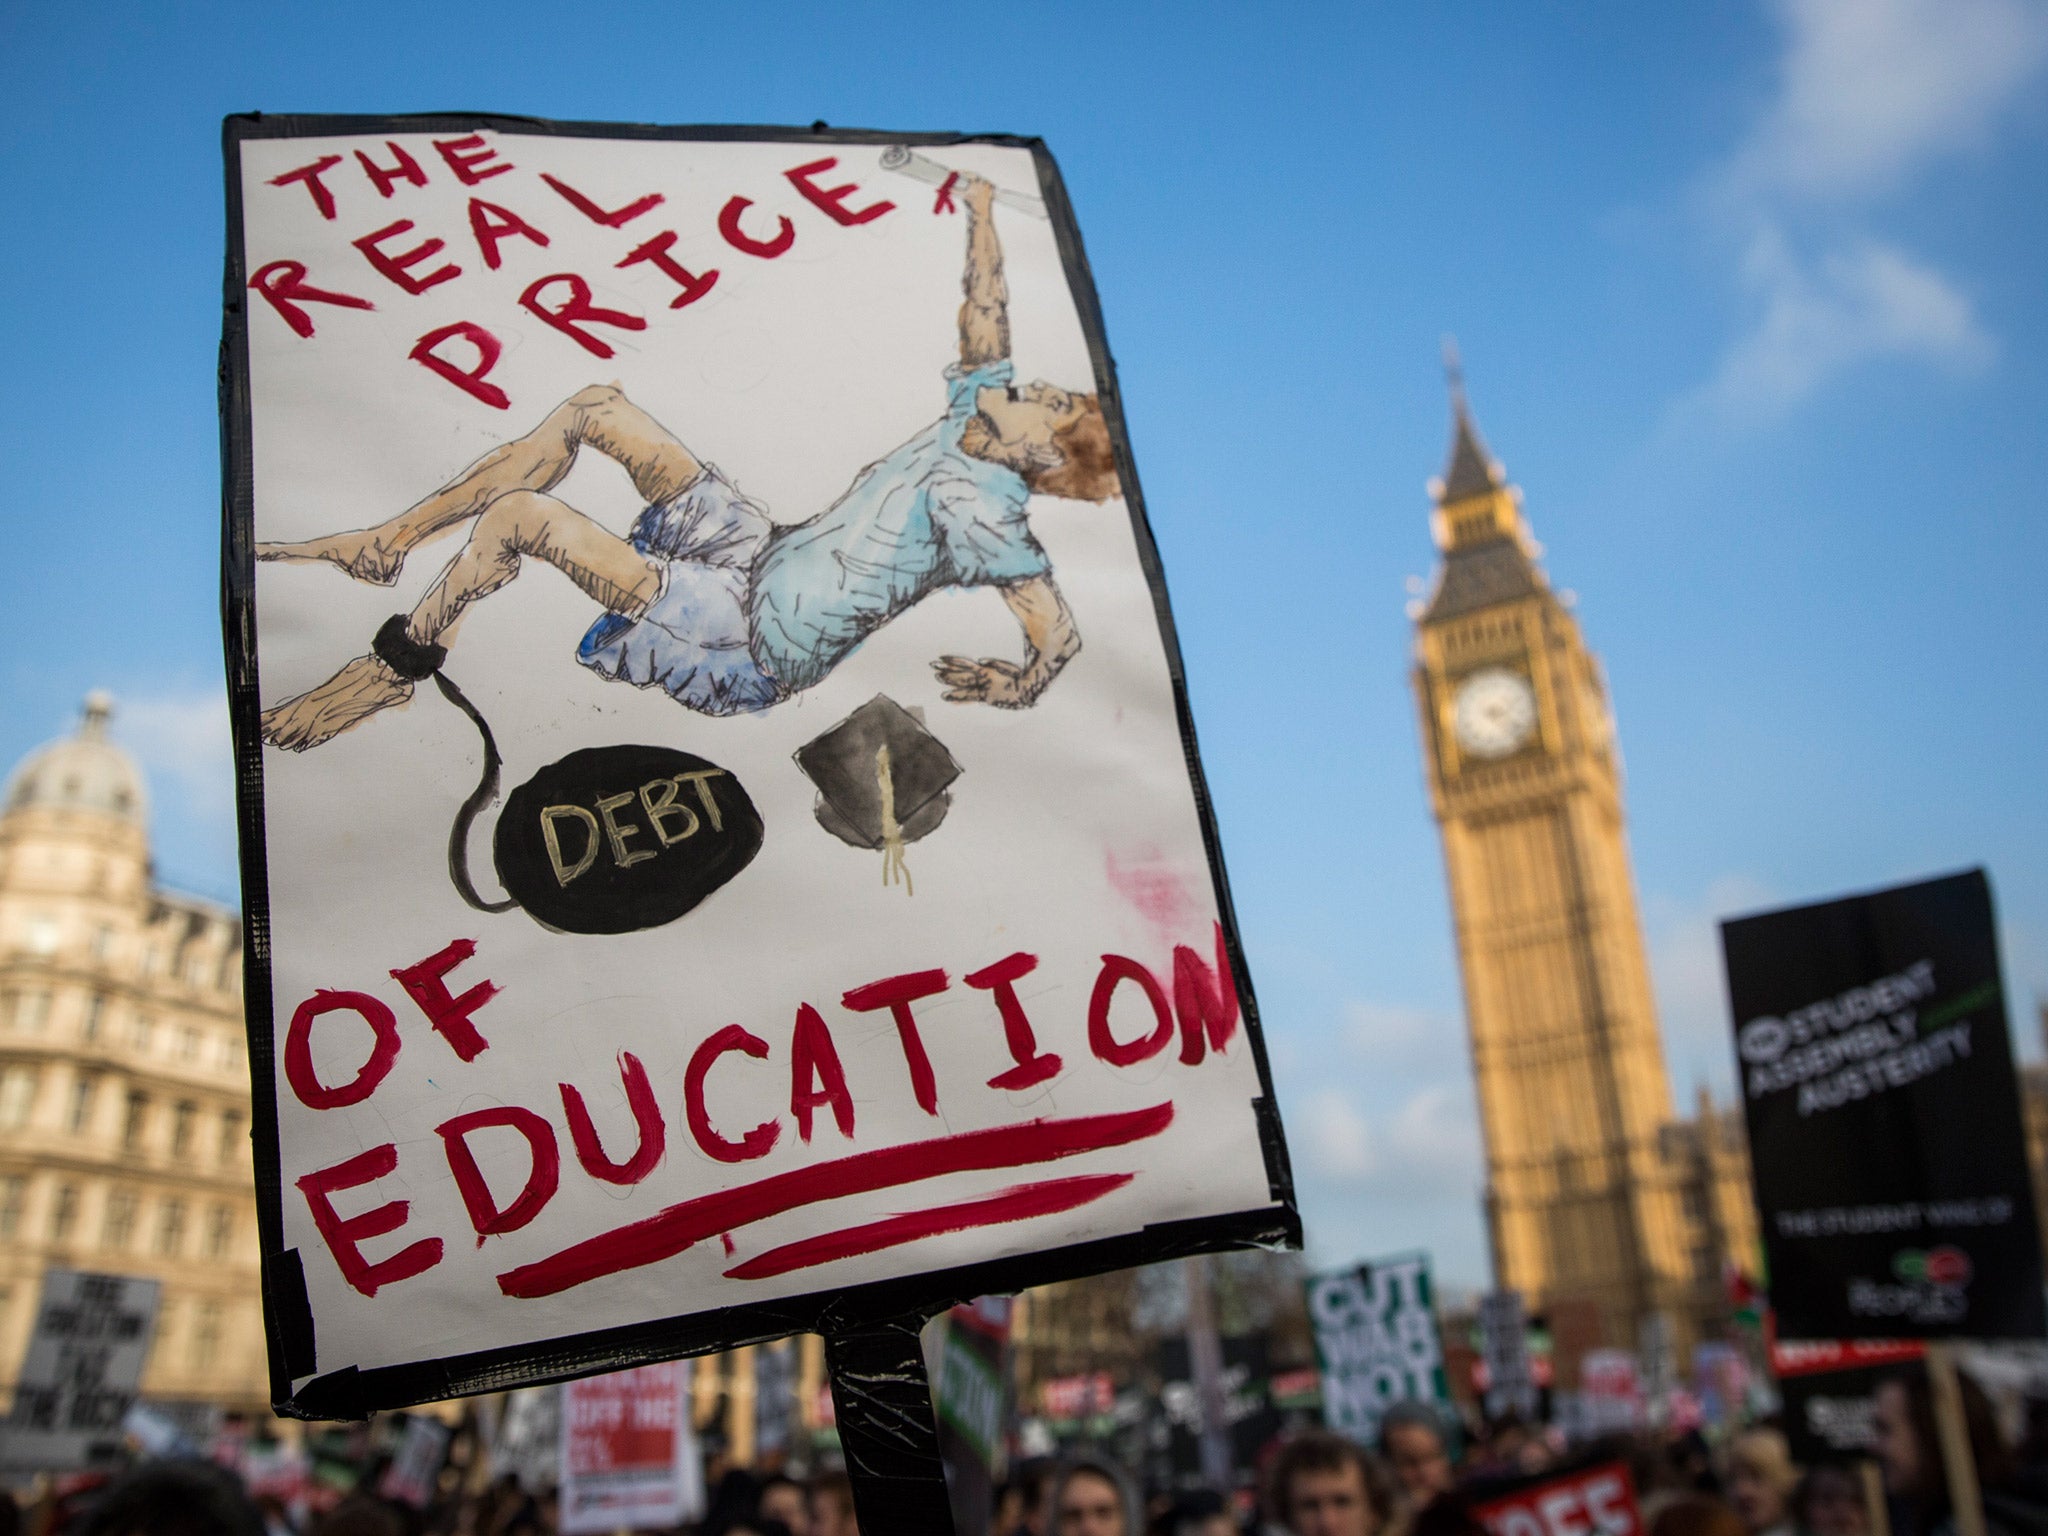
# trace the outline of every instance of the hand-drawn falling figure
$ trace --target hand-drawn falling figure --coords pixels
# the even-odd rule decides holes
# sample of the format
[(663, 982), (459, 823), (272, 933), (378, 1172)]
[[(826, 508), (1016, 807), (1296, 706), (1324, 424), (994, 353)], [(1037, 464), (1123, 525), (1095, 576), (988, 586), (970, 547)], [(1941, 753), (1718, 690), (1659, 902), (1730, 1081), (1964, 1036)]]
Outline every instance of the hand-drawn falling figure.
[(909, 895), (913, 893), (903, 847), (928, 835), (941, 824), (950, 806), (949, 787), (963, 772), (948, 749), (925, 727), (920, 713), (908, 710), (880, 693), (797, 751), (794, 759), (819, 790), (814, 813), (823, 828), (851, 846), (883, 852), (883, 884), (892, 886), (900, 879)]
[[(1009, 293), (992, 209), (999, 193), (983, 178), (958, 177), (967, 233), (956, 356), (944, 372), (945, 414), (866, 467), (832, 506), (803, 522), (781, 524), (613, 383), (577, 390), (524, 436), (500, 445), (412, 507), (374, 526), (293, 542), (261, 542), (259, 561), (327, 562), (359, 582), (396, 585), (413, 551), (466, 526), (468, 540), (407, 613), (394, 617), (370, 649), (322, 683), (263, 712), (262, 737), (284, 751), (306, 751), (411, 698), (417, 682), (438, 675), (463, 612), (512, 583), (530, 561), (556, 567), (600, 607), (576, 650), (576, 661), (604, 677), (664, 691), (685, 708), (713, 717), (762, 712), (818, 684), (875, 632), (932, 594), (955, 588), (994, 588), (1021, 627), (1023, 658), (943, 656), (930, 664), (945, 701), (1028, 709), (1081, 649), (1080, 635), (1026, 514), (1036, 495), (1100, 502), (1122, 495), (1113, 442), (1099, 398), (1038, 381), (1018, 386), (1010, 356)], [(646, 506), (624, 538), (553, 494), (586, 446), (625, 469)]]

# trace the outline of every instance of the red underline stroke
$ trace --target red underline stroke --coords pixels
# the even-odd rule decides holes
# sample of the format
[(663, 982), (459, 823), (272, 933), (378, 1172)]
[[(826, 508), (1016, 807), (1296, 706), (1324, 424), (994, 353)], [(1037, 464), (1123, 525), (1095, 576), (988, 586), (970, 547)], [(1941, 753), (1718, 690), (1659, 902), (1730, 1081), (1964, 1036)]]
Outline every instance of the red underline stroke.
[(1020, 1167), (1136, 1142), (1160, 1134), (1173, 1122), (1174, 1108), (1170, 1101), (1146, 1109), (1064, 1119), (1041, 1119), (858, 1153), (679, 1202), (654, 1215), (575, 1244), (541, 1260), (513, 1268), (497, 1276), (500, 1290), (511, 1297), (534, 1298), (555, 1294), (600, 1277), (668, 1259), (708, 1237), (822, 1201), (897, 1187), (952, 1173)]
[(991, 1197), (917, 1212), (907, 1212), (859, 1226), (798, 1241), (766, 1251), (723, 1272), (727, 1278), (752, 1280), (771, 1277), (940, 1235), (1063, 1212), (1091, 1202), (1133, 1181), (1134, 1172), (1070, 1177), (1014, 1186)]

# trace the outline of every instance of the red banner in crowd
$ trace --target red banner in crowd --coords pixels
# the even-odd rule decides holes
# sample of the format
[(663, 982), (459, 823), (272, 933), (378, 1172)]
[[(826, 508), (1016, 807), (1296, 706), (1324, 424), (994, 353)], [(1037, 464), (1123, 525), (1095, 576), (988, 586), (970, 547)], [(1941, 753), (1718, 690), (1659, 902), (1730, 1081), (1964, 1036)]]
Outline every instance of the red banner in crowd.
[(1644, 1528), (1628, 1468), (1620, 1462), (1604, 1462), (1540, 1481), (1476, 1506), (1474, 1512), (1494, 1536), (1642, 1536)]
[(1773, 1339), (1770, 1346), (1770, 1364), (1774, 1375), (1779, 1379), (1904, 1363), (1923, 1358), (1925, 1346), (1916, 1340), (1860, 1340), (1782, 1341)]

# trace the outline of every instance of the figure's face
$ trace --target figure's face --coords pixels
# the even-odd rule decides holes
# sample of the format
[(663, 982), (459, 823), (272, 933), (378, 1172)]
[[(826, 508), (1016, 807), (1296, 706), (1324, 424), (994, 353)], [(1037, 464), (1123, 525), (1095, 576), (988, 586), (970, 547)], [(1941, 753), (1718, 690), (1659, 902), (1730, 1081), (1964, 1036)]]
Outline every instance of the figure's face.
[(1287, 1505), (1288, 1523), (1295, 1536), (1372, 1536), (1373, 1520), (1363, 1476), (1355, 1463), (1332, 1469), (1303, 1469), (1292, 1477)]
[(1118, 1490), (1103, 1478), (1080, 1471), (1070, 1478), (1060, 1492), (1055, 1527), (1058, 1536), (1126, 1536), (1123, 1508)]
[(1077, 419), (1083, 408), (1071, 393), (1040, 380), (1023, 386), (990, 386), (979, 389), (976, 398), (978, 413), (991, 440), (1005, 449), (1005, 456), (1014, 459), (1059, 452), (1053, 435)]

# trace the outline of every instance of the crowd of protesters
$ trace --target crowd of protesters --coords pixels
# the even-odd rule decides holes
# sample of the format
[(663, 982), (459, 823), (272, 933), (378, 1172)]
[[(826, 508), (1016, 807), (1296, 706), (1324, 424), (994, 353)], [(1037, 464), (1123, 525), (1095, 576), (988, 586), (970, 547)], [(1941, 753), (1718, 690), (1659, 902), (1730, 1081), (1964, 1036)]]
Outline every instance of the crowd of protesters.
[[(1489, 1500), (1532, 1479), (1617, 1460), (1629, 1468), (1644, 1536), (1959, 1536), (1927, 1377), (1910, 1371), (1884, 1383), (1876, 1397), (1874, 1460), (1832, 1456), (1801, 1468), (1779, 1429), (1764, 1420), (1712, 1444), (1700, 1431), (1616, 1436), (1570, 1448), (1554, 1428), (1507, 1420), (1467, 1438), (1425, 1404), (1401, 1404), (1385, 1416), (1373, 1448), (1324, 1431), (1302, 1431), (1267, 1448), (1257, 1499), (1240, 1490), (1171, 1489), (1142, 1496), (1122, 1467), (1107, 1459), (1027, 1459), (997, 1488), (988, 1536), (1493, 1536), (1482, 1516)], [(0, 1493), (0, 1536), (557, 1536), (552, 1492), (523, 1490), (513, 1475), (450, 1491), (423, 1511), (386, 1501), (361, 1488), (318, 1515), (296, 1523), (276, 1500), (251, 1500), (232, 1473), (204, 1462), (150, 1462), (109, 1483), (20, 1508)], [(688, 1536), (861, 1536), (851, 1484), (842, 1471), (806, 1479), (729, 1467), (718, 1470), (702, 1519), (685, 1528)], [(2015, 1441), (2004, 1433), (1987, 1395), (1965, 1374), (1958, 1378), (1987, 1536), (2048, 1536), (2048, 1404)]]

